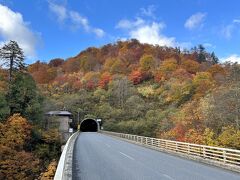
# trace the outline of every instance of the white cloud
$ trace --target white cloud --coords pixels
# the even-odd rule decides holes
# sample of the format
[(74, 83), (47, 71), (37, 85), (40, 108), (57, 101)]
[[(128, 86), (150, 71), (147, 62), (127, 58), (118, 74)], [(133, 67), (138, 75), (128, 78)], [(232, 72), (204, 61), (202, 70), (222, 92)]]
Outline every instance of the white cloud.
[(85, 31), (89, 32), (90, 31), (90, 27), (89, 24), (88, 19), (80, 15), (78, 12), (74, 11), (70, 11), (69, 13), (69, 17), (73, 23), (77, 26), (81, 26), (83, 27)]
[(229, 39), (233, 36), (232, 35), (234, 29), (234, 25), (233, 24), (229, 24), (229, 25), (223, 27), (221, 31), (222, 35), (227, 39)]
[(102, 29), (98, 28), (94, 28), (92, 31), (96, 34), (97, 37), (102, 37), (106, 34), (105, 33)]
[(207, 48), (211, 48), (215, 49), (216, 47), (217, 46), (210, 43), (206, 42), (207, 43), (203, 43), (203, 46)]
[(57, 17), (59, 22), (63, 22), (67, 17), (67, 11), (65, 7), (61, 5), (55, 4), (51, 2), (49, 2), (49, 9), (54, 13), (55, 13)]
[(176, 46), (175, 44), (176, 47), (180, 47), (181, 50), (189, 49), (194, 45), (190, 42), (176, 42)]
[(141, 18), (136, 18), (136, 19), (135, 21), (131, 21), (126, 19), (120, 20), (116, 26), (116, 28), (129, 29), (134, 28), (141, 25), (145, 24), (145, 21)]
[(59, 22), (63, 23), (69, 20), (71, 24), (75, 29), (82, 28), (87, 32), (89, 33), (93, 33), (98, 37), (102, 37), (106, 34), (105, 33), (102, 29), (90, 26), (89, 21), (87, 18), (81, 15), (77, 12), (72, 10), (67, 9), (65, 6), (53, 3), (54, 2), (49, 1), (49, 7), (50, 11), (56, 15), (58, 19)]
[(198, 13), (194, 14), (187, 19), (184, 25), (185, 27), (186, 28), (190, 30), (192, 30), (198, 27), (201, 27), (202, 26), (204, 21), (206, 17), (206, 13)]
[(105, 33), (102, 29), (98, 28), (91, 27), (89, 24), (89, 22), (87, 18), (80, 15), (78, 12), (74, 11), (70, 11), (69, 13), (69, 17), (72, 22), (75, 26), (76, 28), (80, 27), (84, 27), (82, 28), (87, 32), (91, 32), (95, 34), (96, 36), (100, 38), (104, 36), (105, 34)]
[(240, 55), (234, 54), (231, 55), (227, 57), (223, 58), (220, 59), (221, 62), (227, 62), (236, 63), (240, 64)]
[(235, 19), (234, 18), (233, 23), (235, 23), (239, 24), (240, 23), (240, 19)]
[(156, 6), (152, 5), (151, 5), (146, 8), (141, 8), (140, 11), (141, 9), (141, 14), (145, 16), (149, 16), (150, 17), (155, 18), (154, 11), (156, 10)]
[(36, 54), (36, 47), (39, 36), (36, 33), (32, 32), (28, 26), (29, 23), (24, 21), (22, 16), (20, 13), (12, 11), (12, 10), (7, 7), (0, 4), (0, 12), (1, 16), (0, 21), (0, 36), (3, 40), (3, 42), (0, 42), (0, 44), (2, 44), (10, 40), (12, 40), (17, 41), (19, 45), (23, 50), (25, 54), (28, 58), (34, 58)]
[(157, 44), (161, 46), (173, 46), (177, 43), (175, 43), (175, 38), (173, 37), (167, 37), (162, 34), (161, 33), (161, 32), (164, 27), (165, 26), (161, 23), (158, 23), (154, 22), (151, 24), (146, 24), (130, 31), (130, 37), (133, 38), (137, 39), (141, 42), (144, 43)]
[(224, 38), (229, 39), (233, 38), (232, 37), (232, 35), (236, 29), (239, 24), (240, 26), (240, 19), (234, 19), (230, 24), (223, 26), (221, 30), (221, 34), (222, 34)]
[(128, 29), (132, 27), (132, 22), (126, 19), (121, 19), (123, 20), (120, 20), (116, 26), (116, 28), (119, 28)]
[(144, 20), (140, 18), (136, 18), (136, 20), (135, 21), (125, 20), (127, 19), (121, 20), (120, 20), (116, 27), (127, 31), (128, 35), (130, 39), (132, 38), (137, 39), (142, 43), (147, 43), (155, 45), (166, 46), (176, 46), (177, 44), (174, 37), (168, 37), (162, 34), (162, 30), (163, 30), (165, 26), (164, 23), (159, 22), (147, 22)]

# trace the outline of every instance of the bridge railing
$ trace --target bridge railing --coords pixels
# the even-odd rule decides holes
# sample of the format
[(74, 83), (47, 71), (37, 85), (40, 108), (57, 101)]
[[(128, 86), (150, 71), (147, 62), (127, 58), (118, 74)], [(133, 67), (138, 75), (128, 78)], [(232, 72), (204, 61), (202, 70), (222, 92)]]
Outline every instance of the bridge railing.
[(140, 136), (129, 134), (119, 133), (106, 131), (102, 131), (102, 133), (121, 138), (140, 144), (156, 149), (169, 152), (172, 152), (184, 155), (184, 156), (193, 157), (193, 159), (197, 159), (204, 160), (201, 162), (206, 162), (209, 164), (217, 165), (228, 169), (233, 170), (240, 172), (240, 150), (231, 149), (202, 145), (183, 142), (175, 141), (168, 140), (155, 138)]

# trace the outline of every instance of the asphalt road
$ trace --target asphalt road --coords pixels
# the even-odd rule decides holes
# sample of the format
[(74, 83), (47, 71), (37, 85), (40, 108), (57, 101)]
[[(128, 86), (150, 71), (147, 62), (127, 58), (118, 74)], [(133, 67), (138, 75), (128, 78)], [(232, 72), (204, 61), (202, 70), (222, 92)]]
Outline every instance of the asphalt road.
[(223, 169), (199, 163), (189, 160), (156, 151), (133, 144), (117, 139), (98, 133), (88, 132), (80, 134), (75, 144), (73, 158), (73, 180), (240, 180), (240, 174), (224, 170)]

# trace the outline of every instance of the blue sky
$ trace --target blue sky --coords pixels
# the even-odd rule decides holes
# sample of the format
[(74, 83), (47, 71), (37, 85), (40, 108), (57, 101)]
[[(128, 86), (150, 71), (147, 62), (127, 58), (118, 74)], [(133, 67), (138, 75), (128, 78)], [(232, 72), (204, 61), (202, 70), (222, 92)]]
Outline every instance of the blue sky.
[(166, 1), (160, 0), (80, 0), (0, 0), (0, 45), (11, 39), (18, 41), (21, 47), (23, 48), (29, 63), (33, 62), (37, 60), (46, 61), (56, 57), (67, 58), (76, 55), (82, 50), (92, 46), (99, 47), (105, 44), (114, 42), (119, 39), (123, 39), (137, 38), (140, 42), (171, 46), (179, 46), (183, 48), (190, 48), (198, 44), (203, 44), (210, 51), (214, 51), (221, 60), (240, 61), (240, 1), (236, 0), (170, 0)]

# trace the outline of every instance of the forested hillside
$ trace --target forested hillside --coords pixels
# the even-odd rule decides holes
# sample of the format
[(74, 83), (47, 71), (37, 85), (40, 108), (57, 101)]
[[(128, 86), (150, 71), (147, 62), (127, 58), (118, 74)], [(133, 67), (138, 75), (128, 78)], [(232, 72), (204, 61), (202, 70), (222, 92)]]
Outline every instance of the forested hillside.
[(189, 50), (182, 50), (178, 48), (163, 47), (146, 44), (141, 44), (135, 39), (127, 41), (121, 41), (98, 48), (91, 47), (81, 52), (76, 56), (64, 60), (59, 58), (50, 60), (48, 64), (40, 61), (28, 66), (28, 70), (36, 81), (43, 94), (49, 97), (45, 109), (66, 109), (70, 111), (77, 117), (78, 111), (81, 119), (88, 117), (103, 118), (103, 125), (106, 130), (116, 131), (181, 141), (240, 149), (240, 132), (239, 128), (240, 122), (240, 68), (239, 64), (219, 64), (218, 59), (213, 52), (207, 52), (203, 46), (199, 45)]
[[(18, 179), (25, 180), (53, 178), (56, 165), (56, 160), (58, 159), (61, 152), (61, 144), (59, 138), (59, 134), (57, 129), (50, 129), (46, 130), (43, 125), (44, 123), (44, 119), (43, 115), (45, 98), (39, 90), (33, 78), (27, 71), (24, 61), (24, 53), (15, 41), (11, 41), (0, 48), (0, 63), (5, 68), (0, 68), (0, 179)], [(40, 174), (46, 171), (46, 173)]]
[[(56, 178), (62, 178), (86, 180), (90, 179), (113, 180), (123, 178), (133, 180), (141, 178), (164, 179), (208, 179), (232, 179), (238, 175), (233, 173), (240, 170), (240, 10), (240, 1), (217, 1), (197, 0), (193, 1), (127, 0), (114, 1), (106, 0), (35, 0), (30, 1), (10, 0), (0, 0), (0, 180), (53, 180), (57, 169)], [(111, 135), (120, 133), (133, 134), (127, 138), (141, 140), (142, 146), (151, 143), (152, 147), (173, 152), (187, 154), (187, 158), (198, 160), (195, 164), (187, 159), (183, 161), (160, 153), (152, 152), (111, 139), (102, 134)], [(199, 161), (204, 162), (217, 167), (203, 166)], [(143, 136), (151, 138), (136, 138), (135, 135)], [(164, 159), (166, 163), (158, 162), (158, 159)], [(140, 155), (135, 158), (136, 151)], [(223, 169), (230, 169), (232, 173)]]
[(189, 50), (181, 50), (177, 48), (163, 47), (140, 43), (136, 40), (129, 40), (106, 45), (99, 48), (88, 48), (76, 56), (65, 60), (59, 58), (51, 60), (47, 63), (38, 61), (32, 65), (25, 66), (23, 52), (16, 42), (11, 41), (0, 49), (1, 61), (4, 65), (0, 70), (0, 150), (1, 157), (0, 166), (0, 176), (9, 179), (16, 178), (21, 179), (52, 178), (56, 167), (56, 161), (59, 157), (61, 145), (57, 129), (44, 129), (44, 113), (50, 110), (58, 110), (63, 109), (71, 111), (74, 116), (74, 121), (71, 125), (76, 127), (78, 112), (81, 119), (88, 117), (99, 118), (103, 119), (103, 126), (105, 130), (115, 131), (187, 142), (240, 149), (240, 65), (231, 63), (219, 64), (218, 59), (213, 53), (206, 52), (202, 44)]

